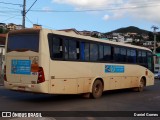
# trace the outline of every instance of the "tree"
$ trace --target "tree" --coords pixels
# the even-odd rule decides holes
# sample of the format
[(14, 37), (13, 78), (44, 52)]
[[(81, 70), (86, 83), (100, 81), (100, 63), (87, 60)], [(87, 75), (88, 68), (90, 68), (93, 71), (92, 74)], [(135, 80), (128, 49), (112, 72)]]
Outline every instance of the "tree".
[(9, 30), (7, 29), (0, 28), (0, 33), (4, 33), (4, 34), (9, 32)]
[(0, 29), (0, 33), (3, 33), (3, 29), (1, 27)]
[(149, 38), (149, 41), (154, 41), (154, 37), (153, 32), (149, 32), (148, 34)]

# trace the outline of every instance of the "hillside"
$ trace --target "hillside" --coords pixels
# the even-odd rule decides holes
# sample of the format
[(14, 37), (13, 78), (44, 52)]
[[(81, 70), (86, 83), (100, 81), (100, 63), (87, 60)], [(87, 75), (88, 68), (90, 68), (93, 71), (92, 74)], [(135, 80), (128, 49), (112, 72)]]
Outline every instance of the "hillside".
[(130, 27), (122, 28), (109, 32), (105, 33), (107, 35), (113, 33), (129, 33), (127, 32), (134, 33), (143, 34), (147, 34), (151, 31), (144, 30), (137, 27), (132, 26), (128, 26)]

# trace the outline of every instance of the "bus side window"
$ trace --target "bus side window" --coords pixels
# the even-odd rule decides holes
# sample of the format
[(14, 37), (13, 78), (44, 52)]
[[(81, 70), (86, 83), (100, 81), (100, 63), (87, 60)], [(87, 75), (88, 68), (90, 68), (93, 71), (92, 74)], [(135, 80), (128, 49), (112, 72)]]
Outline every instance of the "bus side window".
[(89, 43), (85, 43), (85, 51), (84, 49), (85, 55), (85, 61), (89, 61), (90, 57), (89, 55), (90, 49)]
[(126, 49), (125, 48), (121, 48), (120, 51), (120, 62), (126, 62)]
[(76, 40), (69, 40), (69, 59), (72, 60), (77, 60), (77, 44)]
[(114, 47), (114, 61), (116, 62), (120, 62), (120, 48), (116, 47)]
[(103, 45), (99, 45), (99, 61), (103, 61), (103, 56), (104, 58), (103, 54), (104, 56), (104, 49)]
[(147, 60), (146, 56), (147, 58), (146, 52), (143, 51), (142, 54), (142, 62), (144, 67), (148, 66), (146, 64), (146, 58)]
[(83, 61), (85, 60), (85, 44), (86, 43), (82, 42), (80, 44), (80, 60)]
[(111, 46), (106, 46), (105, 44), (104, 49), (104, 61), (110, 61), (111, 59)]
[(147, 68), (153, 72), (154, 71), (153, 58), (151, 53), (149, 52), (147, 52)]
[(90, 61), (97, 61), (98, 59), (98, 45), (96, 44), (91, 43), (90, 46)]
[(138, 51), (138, 63), (141, 64), (142, 62), (142, 51)]
[(67, 60), (68, 60), (68, 53), (69, 55), (68, 50), (69, 52), (68, 48), (69, 44), (68, 46), (68, 40), (64, 39), (63, 42), (63, 49), (64, 59)]
[(52, 47), (53, 45), (52, 50), (52, 55), (53, 59), (62, 59), (63, 58), (62, 49), (62, 39), (60, 38), (53, 37), (52, 40)]
[(136, 64), (136, 57), (137, 59), (136, 54), (136, 50), (131, 50), (131, 62), (135, 64)]

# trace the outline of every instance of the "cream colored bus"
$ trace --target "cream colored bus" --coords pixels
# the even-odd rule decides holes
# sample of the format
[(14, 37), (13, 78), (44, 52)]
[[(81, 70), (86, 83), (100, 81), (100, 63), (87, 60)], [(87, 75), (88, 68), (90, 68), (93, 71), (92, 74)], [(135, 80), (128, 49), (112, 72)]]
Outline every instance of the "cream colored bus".
[(138, 91), (142, 91), (145, 86), (149, 86), (154, 84), (153, 65), (153, 56), (151, 51), (147, 48), (141, 47), (104, 40), (99, 39), (65, 32), (61, 31), (57, 31), (44, 29), (26, 29), (22, 30), (13, 31), (9, 32), (8, 37), (6, 43), (6, 54), (4, 82), (6, 88), (11, 90), (20, 91), (32, 92), (36, 93), (59, 94), (83, 94), (92, 96), (94, 98), (98, 98), (102, 95), (103, 91), (119, 89), (130, 88), (134, 88)]

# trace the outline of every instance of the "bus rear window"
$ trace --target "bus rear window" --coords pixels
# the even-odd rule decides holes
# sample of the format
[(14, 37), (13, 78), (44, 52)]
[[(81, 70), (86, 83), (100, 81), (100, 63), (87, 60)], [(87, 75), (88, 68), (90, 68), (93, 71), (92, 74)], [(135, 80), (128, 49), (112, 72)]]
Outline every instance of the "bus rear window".
[(37, 34), (17, 34), (15, 35), (9, 35), (8, 39), (7, 48), (7, 52), (16, 51), (22, 52), (25, 51), (31, 51), (38, 52), (39, 50), (39, 35)]

